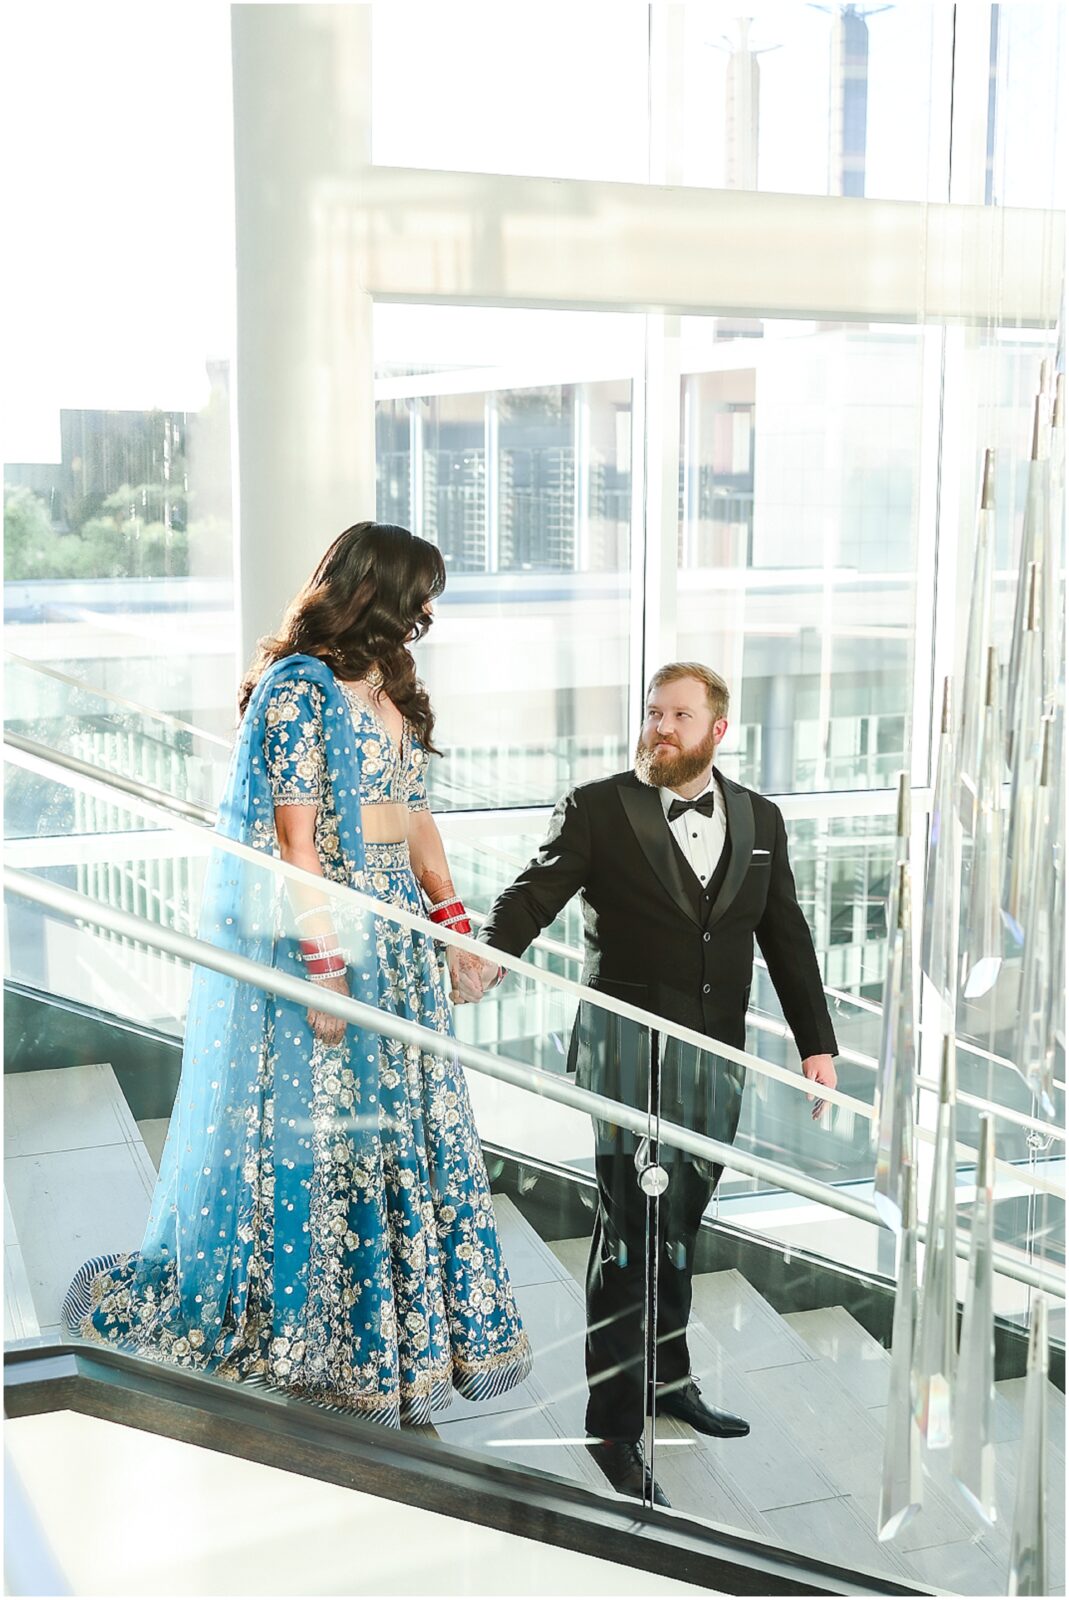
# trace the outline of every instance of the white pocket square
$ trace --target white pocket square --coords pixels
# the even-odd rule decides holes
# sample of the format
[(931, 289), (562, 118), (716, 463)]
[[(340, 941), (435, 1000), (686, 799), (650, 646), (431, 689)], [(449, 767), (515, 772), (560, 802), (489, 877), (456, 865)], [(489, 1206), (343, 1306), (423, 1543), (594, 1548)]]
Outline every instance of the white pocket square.
[(771, 852), (767, 849), (755, 848), (752, 853), (755, 856), (769, 856)]

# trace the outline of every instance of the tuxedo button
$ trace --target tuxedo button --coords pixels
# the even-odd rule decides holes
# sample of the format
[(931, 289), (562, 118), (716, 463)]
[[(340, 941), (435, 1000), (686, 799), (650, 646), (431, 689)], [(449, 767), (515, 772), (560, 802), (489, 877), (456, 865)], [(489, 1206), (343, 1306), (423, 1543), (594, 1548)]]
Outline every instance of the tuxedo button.
[(711, 992), (711, 985), (707, 983), (703, 987), (703, 993), (707, 995)]
[(703, 932), (703, 941), (707, 943), (711, 941), (711, 934), (708, 932)]

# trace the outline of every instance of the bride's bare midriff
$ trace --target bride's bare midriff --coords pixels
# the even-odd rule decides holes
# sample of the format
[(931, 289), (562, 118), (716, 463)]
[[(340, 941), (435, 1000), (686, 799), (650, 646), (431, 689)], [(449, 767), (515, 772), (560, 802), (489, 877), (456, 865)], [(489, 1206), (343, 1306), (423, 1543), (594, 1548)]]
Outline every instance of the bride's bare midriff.
[(365, 844), (392, 844), (406, 842), (408, 835), (408, 807), (402, 803), (383, 803), (361, 806), (361, 823)]

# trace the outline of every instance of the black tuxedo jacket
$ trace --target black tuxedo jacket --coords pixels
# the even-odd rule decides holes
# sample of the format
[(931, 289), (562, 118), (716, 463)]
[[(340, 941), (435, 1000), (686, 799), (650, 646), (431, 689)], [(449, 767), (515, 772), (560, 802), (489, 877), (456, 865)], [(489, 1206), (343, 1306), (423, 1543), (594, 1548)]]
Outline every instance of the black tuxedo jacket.
[[(756, 937), (802, 1058), (837, 1050), (810, 931), (798, 904), (782, 815), (774, 803), (717, 773), (724, 797), (728, 837), (718, 870), (704, 891), (672, 836), (658, 792), (629, 771), (576, 787), (559, 802), (540, 852), (495, 902), (479, 937), (491, 945), (518, 957), (577, 891), (582, 897), (585, 939), (584, 983), (717, 1040), (743, 1048)], [(708, 1052), (678, 1048), (669, 1040), (662, 1071), (661, 1114), (728, 1141), (735, 1135), (745, 1070)], [(572, 1038), (572, 1060), (582, 1085), (644, 1107), (648, 1046), (632, 1023), (581, 1005)]]

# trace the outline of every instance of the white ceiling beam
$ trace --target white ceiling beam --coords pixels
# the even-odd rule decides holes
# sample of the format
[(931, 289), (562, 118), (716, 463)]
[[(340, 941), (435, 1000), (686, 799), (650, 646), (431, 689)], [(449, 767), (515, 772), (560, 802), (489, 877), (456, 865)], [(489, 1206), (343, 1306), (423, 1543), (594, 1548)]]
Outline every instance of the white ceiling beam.
[(316, 210), (332, 217), (331, 238), (349, 240), (363, 290), (382, 300), (797, 318), (835, 321), (997, 323), (1003, 326), (1050, 326), (1057, 318), (1064, 249), (1064, 215), (1051, 211), (547, 179), (369, 166), (354, 183), (325, 180), (316, 192)]

